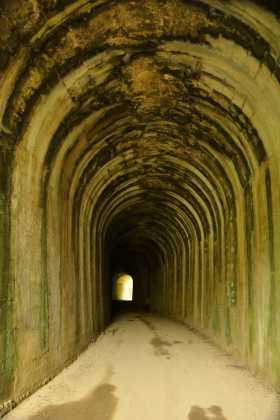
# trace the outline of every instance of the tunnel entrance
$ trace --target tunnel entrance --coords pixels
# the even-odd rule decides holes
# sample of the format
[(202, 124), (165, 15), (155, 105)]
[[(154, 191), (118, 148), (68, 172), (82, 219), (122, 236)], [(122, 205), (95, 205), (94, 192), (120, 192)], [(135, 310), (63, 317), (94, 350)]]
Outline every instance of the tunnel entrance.
[(125, 272), (119, 272), (113, 276), (112, 291), (112, 313), (113, 317), (117, 316), (122, 313), (135, 310), (135, 302), (133, 290), (134, 288), (134, 281), (133, 277), (129, 274)]
[(129, 311), (136, 312), (150, 312), (152, 300), (151, 296), (156, 294), (155, 288), (164, 268), (164, 264), (161, 260), (156, 242), (149, 235), (151, 230), (149, 225), (149, 233), (143, 226), (143, 219), (142, 215), (136, 215), (139, 217), (135, 217), (133, 209), (125, 214), (125, 224), (121, 217), (115, 217), (109, 227), (105, 243), (105, 254), (107, 258), (106, 265), (108, 267), (107, 278), (110, 283), (110, 292), (112, 304), (111, 309), (112, 318), (118, 317), (119, 312)]
[(113, 300), (120, 301), (133, 301), (133, 279), (129, 274), (125, 273), (118, 273), (115, 277), (113, 281)]
[(134, 278), (129, 274), (125, 272), (121, 271), (116, 273), (113, 277), (112, 284), (112, 314), (113, 318), (124, 312), (133, 311), (135, 306), (134, 291)]

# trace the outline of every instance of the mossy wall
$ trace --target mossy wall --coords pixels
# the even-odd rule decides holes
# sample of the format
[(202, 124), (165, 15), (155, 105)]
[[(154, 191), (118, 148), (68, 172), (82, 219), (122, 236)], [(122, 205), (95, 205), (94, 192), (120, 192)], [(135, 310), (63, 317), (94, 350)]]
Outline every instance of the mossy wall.
[(10, 186), (10, 153), (8, 148), (0, 147), (0, 234), (0, 361), (0, 396), (1, 400), (7, 399), (10, 395), (14, 371), (14, 352), (12, 316), (12, 308), (13, 288), (10, 282), (10, 224), (9, 220), (10, 216), (9, 198)]

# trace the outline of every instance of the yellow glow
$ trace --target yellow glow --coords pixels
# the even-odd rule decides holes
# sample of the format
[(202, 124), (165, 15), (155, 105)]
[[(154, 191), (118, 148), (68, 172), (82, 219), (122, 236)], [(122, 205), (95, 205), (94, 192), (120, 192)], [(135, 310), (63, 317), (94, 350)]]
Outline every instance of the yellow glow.
[(132, 301), (133, 299), (133, 280), (131, 276), (127, 274), (122, 274), (124, 275), (121, 275), (115, 280), (113, 290), (113, 296), (114, 300), (125, 301)]

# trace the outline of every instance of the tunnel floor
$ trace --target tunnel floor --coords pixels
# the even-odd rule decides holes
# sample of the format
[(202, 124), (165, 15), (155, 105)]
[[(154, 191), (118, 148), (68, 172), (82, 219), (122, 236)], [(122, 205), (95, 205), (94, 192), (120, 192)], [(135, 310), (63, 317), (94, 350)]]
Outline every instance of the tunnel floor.
[(94, 343), (73, 364), (6, 416), (5, 420), (144, 420), (279, 420), (279, 401), (276, 394), (266, 388), (232, 359), (182, 324), (155, 315), (142, 313), (127, 313), (119, 316)]

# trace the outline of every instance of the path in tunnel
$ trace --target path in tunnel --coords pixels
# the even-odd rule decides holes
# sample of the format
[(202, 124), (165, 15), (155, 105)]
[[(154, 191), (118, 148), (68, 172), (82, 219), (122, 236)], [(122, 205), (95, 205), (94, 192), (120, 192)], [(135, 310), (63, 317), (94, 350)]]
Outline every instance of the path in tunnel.
[(182, 324), (153, 315), (132, 313), (121, 315), (72, 365), (4, 418), (8, 420), (143, 420), (279, 420), (279, 402), (276, 395), (264, 387), (245, 370), (238, 366), (230, 357), (223, 354), (215, 347), (188, 329)]

